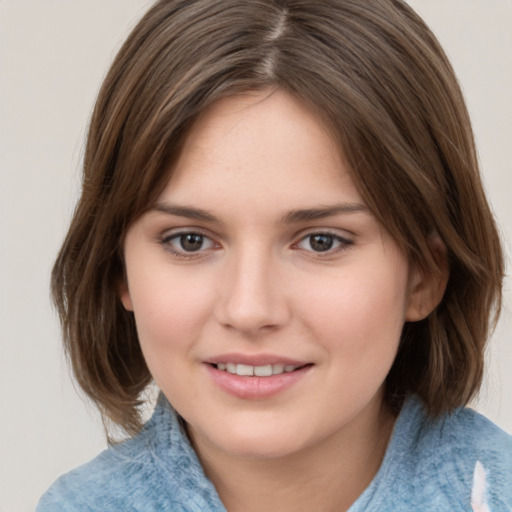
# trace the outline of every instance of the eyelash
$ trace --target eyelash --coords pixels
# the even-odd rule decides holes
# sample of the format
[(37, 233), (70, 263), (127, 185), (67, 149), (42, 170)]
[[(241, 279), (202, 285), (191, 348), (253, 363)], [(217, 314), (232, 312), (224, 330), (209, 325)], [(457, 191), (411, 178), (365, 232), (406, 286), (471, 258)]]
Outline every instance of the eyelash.
[(206, 234), (198, 230), (189, 230), (185, 231), (176, 232), (162, 236), (159, 240), (162, 246), (174, 256), (182, 259), (189, 260), (199, 258), (204, 256), (204, 249), (202, 247), (194, 251), (187, 251), (183, 249), (179, 250), (173, 247), (173, 241), (182, 242), (183, 237), (192, 236), (201, 237), (202, 242), (208, 240), (211, 244), (211, 246), (216, 246), (215, 242)]
[(335, 248), (330, 247), (323, 251), (306, 250), (320, 257), (324, 256), (326, 257), (348, 249), (354, 242), (347, 238), (343, 237), (338, 234), (327, 231), (318, 231), (309, 233), (302, 237), (299, 241), (294, 244), (294, 246), (299, 246), (300, 244), (309, 240), (309, 244), (311, 244), (311, 240), (315, 237), (324, 237), (332, 240), (332, 244), (339, 244)]
[[(188, 230), (186, 231), (180, 231), (165, 235), (159, 238), (159, 243), (169, 252), (174, 256), (186, 260), (197, 259), (205, 256), (204, 252), (216, 247), (216, 243), (208, 235), (198, 230)], [(312, 249), (302, 249), (313, 254), (318, 257), (327, 257), (347, 249), (355, 243), (351, 240), (334, 233), (327, 231), (312, 232), (302, 236), (299, 240), (292, 245), (292, 248), (301, 249), (300, 245), (305, 242), (310, 241), (315, 237), (324, 237), (330, 240), (332, 245), (338, 244), (333, 248), (329, 247), (325, 250), (316, 251)], [(173, 245), (173, 241), (177, 241), (181, 246), (183, 242), (183, 237), (191, 236), (200, 237), (203, 246), (205, 241), (209, 241), (210, 247), (205, 248), (201, 246), (198, 250), (188, 251), (183, 248), (177, 250)]]

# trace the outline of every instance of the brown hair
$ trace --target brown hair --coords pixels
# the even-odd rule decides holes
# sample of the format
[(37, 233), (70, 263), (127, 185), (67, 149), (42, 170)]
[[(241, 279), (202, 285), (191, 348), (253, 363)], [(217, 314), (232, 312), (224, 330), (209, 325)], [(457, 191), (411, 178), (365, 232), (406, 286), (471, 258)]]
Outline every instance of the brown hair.
[(387, 381), (388, 400), (401, 399), (408, 393), (418, 393), (432, 415), (463, 405), (476, 393), (482, 380), (484, 348), (495, 311), (499, 311), (503, 265), (502, 252), (495, 224), (482, 188), (468, 114), (455, 75), (439, 43), (421, 19), (402, 0), (160, 0), (144, 16), (120, 50), (104, 82), (91, 119), (84, 160), (83, 189), (67, 236), (53, 269), (51, 290), (62, 321), (65, 347), (79, 385), (98, 406), (103, 416), (133, 434), (142, 426), (137, 407), (151, 378), (140, 349), (132, 313), (124, 310), (117, 293), (123, 274), (122, 241), (127, 228), (151, 205), (169, 178), (169, 172), (191, 127), (201, 112), (220, 98), (250, 90), (281, 88), (301, 99), (324, 119), (347, 159), (363, 199), (417, 267), (427, 274), (438, 271), (429, 238), (436, 232), (446, 245), (451, 273), (442, 302), (425, 320), (405, 325), (399, 352)]

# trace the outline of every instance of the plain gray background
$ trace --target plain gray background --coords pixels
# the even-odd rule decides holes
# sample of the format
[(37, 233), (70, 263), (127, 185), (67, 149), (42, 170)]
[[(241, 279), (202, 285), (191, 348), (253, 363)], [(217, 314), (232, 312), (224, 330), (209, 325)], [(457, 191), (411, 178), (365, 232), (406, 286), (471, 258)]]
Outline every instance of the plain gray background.
[[(0, 326), (0, 512), (27, 512), (33, 510), (39, 496), (58, 475), (88, 460), (106, 446), (99, 417), (90, 405), (85, 405), (73, 387), (61, 352), (59, 327), (48, 297), (49, 272), (70, 218), (79, 188), (80, 164), (85, 131), (96, 93), (109, 63), (129, 30), (150, 4), (150, 0), (0, 0)], [(474, 125), (486, 187), (503, 233), (509, 254), (512, 235), (512, 97), (512, 0), (410, 0), (412, 4), (431, 26), (450, 56), (462, 83)], [(505, 288), (505, 307), (501, 321), (492, 341), (486, 384), (476, 407), (512, 434), (512, 406), (511, 281), (508, 277)]]

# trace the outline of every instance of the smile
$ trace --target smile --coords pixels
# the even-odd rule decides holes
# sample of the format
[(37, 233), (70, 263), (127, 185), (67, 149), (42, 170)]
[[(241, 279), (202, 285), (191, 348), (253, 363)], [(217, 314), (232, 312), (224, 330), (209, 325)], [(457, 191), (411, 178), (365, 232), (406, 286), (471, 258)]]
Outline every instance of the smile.
[(258, 364), (237, 363), (233, 356), (231, 362), (217, 362), (211, 361), (204, 365), (212, 382), (225, 392), (240, 399), (259, 400), (268, 399), (276, 396), (297, 385), (309, 375), (315, 364), (310, 363), (303, 363), (296, 361), (291, 365), (292, 361), (285, 361), (278, 363), (270, 363), (267, 358), (260, 358), (268, 361), (253, 361)]
[(219, 370), (232, 374), (242, 376), (247, 376), (268, 377), (285, 373), (289, 373), (297, 370), (301, 366), (280, 364), (271, 364), (259, 366), (256, 366), (238, 363), (218, 363), (213, 365)]

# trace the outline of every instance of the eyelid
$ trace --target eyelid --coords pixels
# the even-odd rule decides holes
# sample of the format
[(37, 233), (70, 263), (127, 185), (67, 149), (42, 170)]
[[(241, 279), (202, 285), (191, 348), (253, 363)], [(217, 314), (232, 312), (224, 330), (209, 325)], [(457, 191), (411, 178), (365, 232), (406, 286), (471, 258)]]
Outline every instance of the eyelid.
[[(209, 251), (214, 250), (221, 246), (214, 239), (214, 238), (203, 229), (194, 227), (181, 227), (167, 230), (157, 238), (158, 243), (163, 246), (164, 250), (181, 259), (195, 259), (205, 257)], [(171, 241), (185, 235), (193, 235), (191, 234), (198, 235), (211, 242), (211, 246), (206, 248), (202, 248), (196, 251), (177, 250), (172, 246)]]
[(303, 250), (321, 257), (335, 254), (338, 252), (346, 250), (355, 243), (354, 242), (353, 238), (340, 234), (340, 232), (330, 228), (323, 229), (312, 229), (302, 233), (297, 237), (297, 241), (292, 246), (296, 247), (300, 249), (299, 245), (307, 239), (316, 235), (328, 236), (334, 238), (339, 244), (337, 247), (323, 251), (314, 251), (313, 249), (301, 249)]
[(297, 239), (301, 239), (305, 238), (309, 236), (318, 235), (327, 235), (335, 237), (343, 240), (347, 242), (352, 242), (356, 235), (352, 232), (348, 230), (332, 227), (312, 227), (301, 230), (294, 238)]
[(191, 234), (196, 234), (204, 236), (210, 238), (212, 238), (210, 234), (208, 234), (204, 229), (197, 227), (193, 226), (187, 227), (172, 228), (164, 231), (159, 237), (160, 240), (169, 239), (180, 235)]

